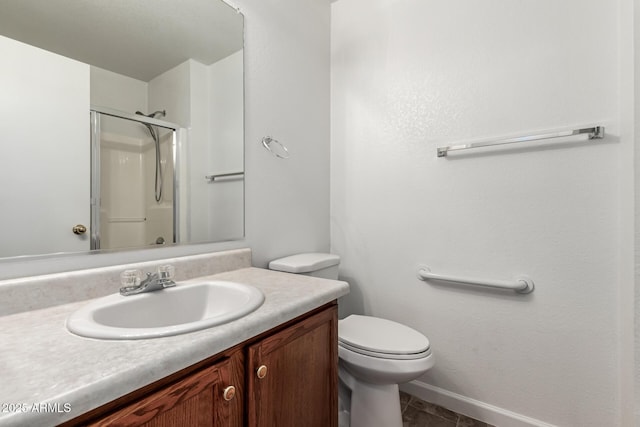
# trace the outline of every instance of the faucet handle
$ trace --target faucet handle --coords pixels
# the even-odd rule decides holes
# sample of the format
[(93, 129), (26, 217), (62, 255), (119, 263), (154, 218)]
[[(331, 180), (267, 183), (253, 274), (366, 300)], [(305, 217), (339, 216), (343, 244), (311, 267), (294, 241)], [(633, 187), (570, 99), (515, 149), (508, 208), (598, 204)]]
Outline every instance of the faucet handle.
[(168, 265), (163, 265), (158, 267), (157, 271), (159, 280), (160, 279), (165, 279), (170, 280), (174, 278), (175, 274), (175, 267), (171, 265), (167, 264)]
[(121, 285), (124, 287), (138, 286), (140, 284), (142, 277), (142, 271), (135, 269), (133, 270), (126, 270), (121, 273), (120, 276)]

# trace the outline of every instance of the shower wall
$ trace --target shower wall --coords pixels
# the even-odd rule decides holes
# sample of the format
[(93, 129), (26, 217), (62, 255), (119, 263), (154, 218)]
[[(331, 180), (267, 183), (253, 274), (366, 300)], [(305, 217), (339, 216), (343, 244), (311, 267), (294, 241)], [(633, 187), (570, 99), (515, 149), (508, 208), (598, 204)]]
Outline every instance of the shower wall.
[[(145, 224), (146, 216), (144, 198), (147, 187), (144, 178), (144, 149), (145, 141), (144, 137), (126, 136), (127, 129), (130, 134), (135, 134), (142, 125), (133, 122), (102, 115), (101, 120), (101, 127), (106, 129), (100, 133), (100, 181), (101, 193), (100, 216), (100, 230), (101, 240), (100, 248), (104, 249), (143, 246), (145, 239)], [(118, 128), (119, 132), (108, 132), (108, 128)]]
[(173, 242), (173, 227), (174, 175), (173, 146), (173, 131), (157, 128), (160, 140), (160, 147), (161, 167), (163, 172), (162, 179), (162, 197), (160, 201), (156, 201), (155, 189), (156, 151), (152, 138), (147, 138), (143, 153), (144, 161), (144, 180), (146, 189), (143, 197), (146, 208), (145, 244), (160, 244)]
[(101, 178), (100, 176), (101, 198), (100, 225), (102, 249), (133, 247), (173, 242), (173, 178), (172, 131), (160, 130), (161, 138), (160, 146), (163, 188), (160, 202), (155, 201), (155, 183), (156, 155), (155, 144), (149, 135), (138, 137), (127, 136), (124, 129), (129, 128), (130, 134), (135, 134), (143, 124), (107, 116), (102, 116), (101, 124), (121, 128), (119, 133), (101, 132), (100, 148)]

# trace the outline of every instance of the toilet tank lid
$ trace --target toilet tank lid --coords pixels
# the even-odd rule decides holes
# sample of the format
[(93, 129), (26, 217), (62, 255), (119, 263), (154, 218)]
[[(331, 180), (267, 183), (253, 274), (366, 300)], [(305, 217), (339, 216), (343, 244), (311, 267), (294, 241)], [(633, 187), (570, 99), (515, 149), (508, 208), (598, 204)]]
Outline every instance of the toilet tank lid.
[(274, 270), (292, 273), (304, 273), (316, 271), (339, 264), (340, 260), (339, 256), (337, 255), (325, 253), (303, 253), (274, 260), (269, 263), (269, 269)]

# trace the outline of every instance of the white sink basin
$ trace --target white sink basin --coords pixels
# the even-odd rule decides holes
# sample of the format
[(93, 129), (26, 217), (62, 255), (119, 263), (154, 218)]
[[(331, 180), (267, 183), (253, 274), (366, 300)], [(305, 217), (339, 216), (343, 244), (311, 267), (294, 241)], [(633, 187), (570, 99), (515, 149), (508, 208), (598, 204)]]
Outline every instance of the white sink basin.
[(115, 294), (95, 300), (72, 314), (67, 320), (67, 327), (70, 332), (86, 337), (105, 339), (143, 339), (181, 334), (203, 329), (233, 321), (250, 313), (262, 305), (264, 298), (262, 292), (253, 286), (225, 281), (208, 281), (188, 284), (179, 284), (175, 287), (152, 292), (128, 296)]

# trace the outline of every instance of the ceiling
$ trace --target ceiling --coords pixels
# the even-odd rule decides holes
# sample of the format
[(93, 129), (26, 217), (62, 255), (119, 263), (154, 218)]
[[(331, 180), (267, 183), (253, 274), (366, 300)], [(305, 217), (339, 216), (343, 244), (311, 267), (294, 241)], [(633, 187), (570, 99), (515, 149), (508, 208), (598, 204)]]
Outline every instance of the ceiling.
[(243, 45), (243, 16), (220, 0), (0, 0), (0, 34), (89, 64), (141, 80), (148, 81), (160, 74), (191, 58), (208, 65), (241, 49)]

